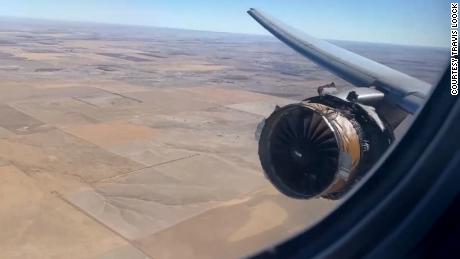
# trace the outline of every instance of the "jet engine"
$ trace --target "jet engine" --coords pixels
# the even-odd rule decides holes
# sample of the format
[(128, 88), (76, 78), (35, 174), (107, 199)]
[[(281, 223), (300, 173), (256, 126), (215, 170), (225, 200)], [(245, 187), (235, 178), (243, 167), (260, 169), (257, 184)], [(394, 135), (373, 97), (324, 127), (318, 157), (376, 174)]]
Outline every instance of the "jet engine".
[(277, 107), (271, 115), (263, 121), (259, 138), (259, 155), (261, 163), (267, 177), (278, 190), (290, 197), (304, 199), (319, 197), (331, 199), (338, 199), (358, 180), (366, 173), (392, 142), (394, 138), (392, 131), (385, 122), (376, 112), (374, 108), (358, 102), (358, 95), (354, 92), (349, 92), (345, 99), (334, 95), (322, 95), (305, 100), (299, 103), (290, 104), (283, 107)]

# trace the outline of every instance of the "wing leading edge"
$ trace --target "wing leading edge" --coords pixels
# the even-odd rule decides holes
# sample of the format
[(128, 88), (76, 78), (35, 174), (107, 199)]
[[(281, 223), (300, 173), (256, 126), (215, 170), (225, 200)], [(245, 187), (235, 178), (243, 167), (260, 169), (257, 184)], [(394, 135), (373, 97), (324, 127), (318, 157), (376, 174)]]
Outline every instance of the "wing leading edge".
[(248, 12), (255, 20), (276, 37), (289, 46), (304, 56), (321, 66), (347, 81), (359, 87), (367, 87), (374, 86), (379, 90), (385, 93), (386, 96), (403, 110), (411, 114), (415, 113), (418, 107), (420, 107), (431, 88), (429, 84), (357, 54), (334, 45), (323, 40), (320, 40), (301, 32), (262, 12), (251, 8)]

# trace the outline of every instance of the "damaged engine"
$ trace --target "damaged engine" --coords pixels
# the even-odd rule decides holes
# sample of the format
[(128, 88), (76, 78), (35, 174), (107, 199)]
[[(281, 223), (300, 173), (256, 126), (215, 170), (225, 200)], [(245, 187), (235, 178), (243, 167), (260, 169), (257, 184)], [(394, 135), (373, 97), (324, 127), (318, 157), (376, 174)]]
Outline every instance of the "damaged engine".
[(334, 84), (318, 88), (319, 96), (307, 99), (301, 102), (279, 107), (266, 119), (259, 125), (259, 155), (261, 163), (267, 177), (277, 189), (286, 195), (294, 198), (305, 199), (320, 197), (331, 199), (338, 199), (358, 181), (372, 166), (381, 156), (394, 139), (391, 127), (378, 114), (375, 109), (383, 95), (378, 91), (367, 88), (362, 94), (355, 91), (337, 93)]

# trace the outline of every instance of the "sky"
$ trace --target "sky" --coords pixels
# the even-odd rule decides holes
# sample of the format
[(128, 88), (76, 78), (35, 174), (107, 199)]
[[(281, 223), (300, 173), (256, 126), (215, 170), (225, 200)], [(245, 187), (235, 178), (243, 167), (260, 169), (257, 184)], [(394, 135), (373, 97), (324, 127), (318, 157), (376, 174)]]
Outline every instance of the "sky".
[(199, 0), (166, 0), (162, 1), (152, 0), (0, 0), (0, 16), (49, 19), (56, 20), (79, 21), (141, 25), (213, 31), (258, 34), (269, 34), (245, 13), (251, 7), (257, 8), (315, 37), (329, 39), (389, 43), (396, 44), (448, 47), (450, 42), (450, 1), (442, 0), (388, 0), (384, 1), (356, 0), (243, 0), (224, 1), (220, 0), (211, 1)]

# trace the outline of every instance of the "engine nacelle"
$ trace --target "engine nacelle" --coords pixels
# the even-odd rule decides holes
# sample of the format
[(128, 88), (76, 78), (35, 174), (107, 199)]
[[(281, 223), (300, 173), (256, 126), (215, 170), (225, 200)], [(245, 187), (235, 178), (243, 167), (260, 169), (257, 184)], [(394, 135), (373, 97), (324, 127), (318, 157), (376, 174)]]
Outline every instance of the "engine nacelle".
[(365, 174), (393, 141), (393, 134), (372, 107), (349, 101), (330, 95), (307, 99), (300, 103), (291, 104), (277, 109), (265, 120), (259, 139), (259, 155), (262, 166), (268, 178), (276, 188), (287, 196), (304, 199), (319, 197), (334, 199), (340, 198), (359, 179)]

